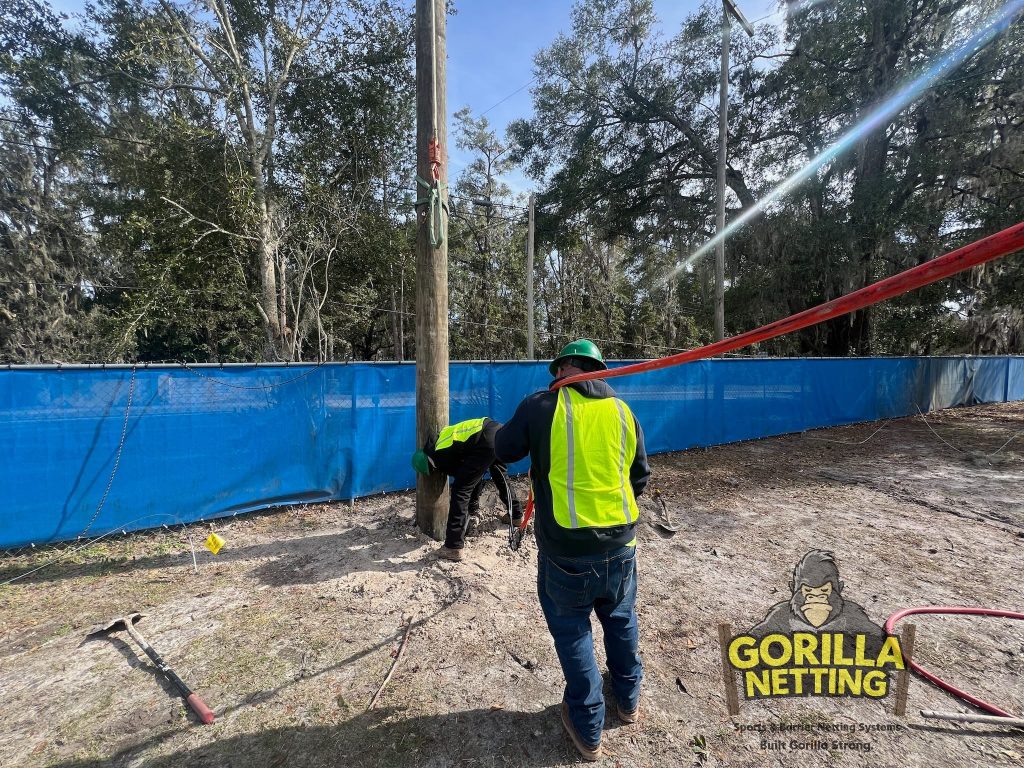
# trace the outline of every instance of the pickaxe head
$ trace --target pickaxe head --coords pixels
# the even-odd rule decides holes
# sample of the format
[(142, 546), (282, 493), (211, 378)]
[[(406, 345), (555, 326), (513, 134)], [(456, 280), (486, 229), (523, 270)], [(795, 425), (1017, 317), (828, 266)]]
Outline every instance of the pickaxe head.
[(87, 639), (96, 636), (107, 634), (111, 632), (125, 630), (143, 618), (146, 615), (138, 612), (127, 614), (113, 620), (108, 623), (94, 626), (86, 635)]

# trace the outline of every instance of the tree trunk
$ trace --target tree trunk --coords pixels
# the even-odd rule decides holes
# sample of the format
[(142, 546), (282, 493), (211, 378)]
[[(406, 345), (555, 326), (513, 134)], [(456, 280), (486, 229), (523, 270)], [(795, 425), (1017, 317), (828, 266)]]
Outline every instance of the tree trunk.
[(267, 194), (262, 165), (255, 156), (251, 163), (255, 191), (256, 205), (260, 218), (260, 236), (258, 246), (260, 284), (260, 308), (266, 327), (268, 347), (268, 357), (275, 360), (285, 359), (287, 355), (279, 302), (280, 300), (277, 274), (275, 237), (270, 205)]

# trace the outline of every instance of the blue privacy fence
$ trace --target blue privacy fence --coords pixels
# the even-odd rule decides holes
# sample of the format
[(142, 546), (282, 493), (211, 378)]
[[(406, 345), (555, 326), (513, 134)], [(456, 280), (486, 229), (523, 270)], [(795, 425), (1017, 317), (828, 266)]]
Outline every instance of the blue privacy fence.
[[(415, 365), (357, 363), (314, 366), (188, 366), (116, 367), (14, 367), (0, 371), (0, 548), (233, 515), (280, 504), (346, 499), (415, 485), (408, 457), (415, 447)], [(667, 452), (848, 423), (904, 416), (959, 405), (1024, 399), (1024, 357), (974, 358), (717, 359), (611, 380), (643, 425), (650, 453)], [(452, 363), (450, 371), (452, 421), (484, 415), (506, 421), (522, 397), (549, 384), (546, 362)], [(525, 472), (525, 461), (512, 469)]]

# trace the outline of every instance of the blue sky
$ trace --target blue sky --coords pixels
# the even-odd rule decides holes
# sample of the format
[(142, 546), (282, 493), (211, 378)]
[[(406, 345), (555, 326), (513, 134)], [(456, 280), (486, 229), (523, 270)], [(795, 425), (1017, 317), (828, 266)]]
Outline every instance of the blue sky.
[[(524, 87), (533, 79), (533, 58), (538, 51), (552, 43), (560, 32), (569, 32), (573, 0), (455, 0), (457, 13), (447, 19), (448, 70), (448, 110), (450, 115), (468, 105), (477, 116), (483, 112), (500, 136), (510, 121), (533, 114), (530, 87)], [(684, 18), (697, 10), (700, 4), (699, 0), (655, 0), (655, 8), (665, 32), (670, 34), (676, 31)], [(778, 12), (780, 0), (739, 0), (739, 6), (750, 21)], [(454, 135), (449, 125), (449, 178), (453, 183), (469, 158), (454, 146)], [(80, 12), (85, 0), (49, 0), (56, 11), (68, 13)], [(528, 192), (533, 183), (520, 173), (514, 171), (506, 180), (515, 192)], [(778, 22), (782, 16), (776, 15), (771, 21)]]

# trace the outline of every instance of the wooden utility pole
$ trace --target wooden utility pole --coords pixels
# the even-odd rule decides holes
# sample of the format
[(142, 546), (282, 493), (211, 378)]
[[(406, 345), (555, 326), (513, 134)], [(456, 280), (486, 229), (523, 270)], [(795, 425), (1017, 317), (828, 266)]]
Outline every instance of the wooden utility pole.
[[(416, 332), (416, 447), (421, 447), (429, 437), (448, 424), (449, 412), (449, 372), (447, 235), (446, 64), (445, 0), (416, 0), (417, 164), (417, 199)], [(420, 530), (438, 540), (443, 538), (447, 520), (448, 498), (447, 477), (441, 472), (429, 476), (417, 475), (417, 523)]]
[(528, 228), (526, 281), (527, 301), (527, 359), (534, 360), (534, 268), (535, 228), (535, 193), (530, 193), (528, 207)]
[(726, 193), (728, 84), (730, 35), (730, 16), (734, 16), (741, 24), (750, 36), (754, 35), (754, 29), (745, 18), (733, 0), (723, 0), (723, 5), (720, 80), (719, 143), (717, 175), (717, 199), (716, 234), (719, 238), (716, 248), (715, 271), (715, 341), (724, 340), (724, 292), (725, 248), (724, 237), (720, 237), (725, 229), (725, 197)]

